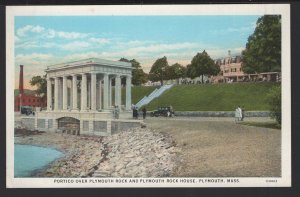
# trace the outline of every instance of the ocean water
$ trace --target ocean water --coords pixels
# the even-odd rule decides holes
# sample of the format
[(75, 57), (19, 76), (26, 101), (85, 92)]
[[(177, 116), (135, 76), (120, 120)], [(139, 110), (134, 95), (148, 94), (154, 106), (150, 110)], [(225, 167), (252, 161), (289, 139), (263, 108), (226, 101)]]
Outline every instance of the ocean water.
[(14, 147), (14, 176), (17, 177), (30, 177), (32, 173), (36, 170), (41, 169), (43, 168), (56, 159), (57, 159), (63, 156), (63, 153), (54, 149), (35, 146), (27, 145), (23, 145), (15, 144)]

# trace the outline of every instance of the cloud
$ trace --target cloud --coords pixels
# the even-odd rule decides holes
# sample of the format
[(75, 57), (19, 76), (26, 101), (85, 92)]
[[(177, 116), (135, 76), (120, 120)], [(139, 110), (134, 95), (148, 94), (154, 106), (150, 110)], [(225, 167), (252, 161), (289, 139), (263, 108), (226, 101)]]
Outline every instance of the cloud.
[(71, 32), (61, 31), (57, 31), (53, 29), (47, 29), (43, 35), (43, 37), (48, 38), (57, 38), (55, 37), (59, 38), (71, 40), (71, 39), (75, 40), (73, 39), (78, 39), (85, 38), (89, 36), (89, 34), (77, 32)]
[(30, 79), (34, 76), (39, 75), (43, 75), (45, 74), (44, 70), (45, 70), (47, 65), (52, 64), (55, 58), (52, 54), (34, 53), (30, 54), (20, 54), (16, 55), (15, 60), (15, 88), (18, 88), (19, 78), (19, 65), (24, 65), (24, 84), (25, 88), (35, 89), (31, 86), (29, 84)]
[(199, 44), (195, 43), (191, 43), (185, 42), (186, 43), (181, 43), (163, 44), (153, 44), (146, 46), (142, 46), (130, 48), (124, 51), (122, 51), (123, 55), (130, 56), (140, 56), (142, 55), (151, 56), (156, 53), (162, 53), (175, 51), (186, 50), (196, 49), (199, 48)]
[(88, 34), (81, 33), (75, 32), (68, 32), (59, 31), (55, 33), (57, 34), (56, 35), (60, 38), (71, 39), (75, 39), (84, 38), (88, 36)]
[(38, 48), (39, 46), (37, 42), (38, 41), (29, 41), (31, 40), (27, 41), (21, 42), (19, 41), (17, 45), (14, 47), (18, 48), (29, 49), (34, 48)]
[(217, 35), (223, 35), (229, 33), (247, 33), (253, 31), (255, 29), (256, 25), (250, 24), (249, 26), (235, 27), (231, 27), (225, 28), (221, 30), (212, 30), (211, 33)]
[(39, 35), (37, 36), (41, 36), (47, 38), (54, 38), (56, 37), (66, 39), (76, 39), (85, 38), (90, 35), (86, 33), (74, 32), (59, 31), (49, 28), (48, 29), (44, 27), (38, 25), (36, 26), (31, 25), (27, 25), (17, 29), (16, 34), (17, 36), (22, 37), (28, 37), (28, 33), (35, 33)]
[(38, 33), (40, 33), (44, 31), (45, 29), (45, 28), (38, 25), (37, 26), (27, 25), (23, 27), (18, 29), (17, 31), (17, 35), (21, 37), (25, 37), (27, 32)]
[(71, 51), (81, 50), (85, 48), (87, 48), (91, 46), (90, 43), (83, 41), (73, 41), (75, 42), (66, 43), (68, 44), (63, 44), (59, 46), (62, 50), (66, 50)]
[(106, 44), (110, 43), (110, 40), (105, 38), (95, 38), (93, 37), (88, 40), (94, 44), (98, 44), (103, 45), (101, 44)]
[(19, 37), (15, 35), (14, 39), (15, 41), (15, 43), (20, 42), (20, 38)]
[(31, 54), (20, 54), (16, 55), (15, 59), (16, 65), (24, 65), (33, 66), (38, 65), (39, 67), (46, 64), (44, 63), (54, 59), (54, 56), (51, 54), (33, 53)]

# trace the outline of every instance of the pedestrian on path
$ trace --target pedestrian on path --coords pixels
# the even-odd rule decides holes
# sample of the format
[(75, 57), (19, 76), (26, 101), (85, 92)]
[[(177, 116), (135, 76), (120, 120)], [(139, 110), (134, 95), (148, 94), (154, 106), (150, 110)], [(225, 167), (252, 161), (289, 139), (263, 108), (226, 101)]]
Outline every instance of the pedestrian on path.
[(242, 111), (240, 107), (238, 106), (235, 111), (235, 122), (241, 121), (242, 117)]
[(241, 121), (243, 121), (245, 116), (245, 109), (243, 105), (241, 108), (241, 115), (242, 113)]
[(146, 113), (147, 111), (145, 107), (142, 109), (143, 115), (143, 119), (147, 118), (146, 117)]

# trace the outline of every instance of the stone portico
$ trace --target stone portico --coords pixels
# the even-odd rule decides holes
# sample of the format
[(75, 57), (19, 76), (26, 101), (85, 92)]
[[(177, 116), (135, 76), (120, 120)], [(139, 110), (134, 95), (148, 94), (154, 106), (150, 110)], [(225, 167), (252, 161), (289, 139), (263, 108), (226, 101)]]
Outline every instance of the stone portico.
[[(108, 135), (121, 129), (121, 128), (139, 125), (141, 121), (131, 120), (131, 77), (132, 67), (130, 63), (91, 58), (89, 59), (48, 66), (46, 70), (47, 76), (47, 111), (37, 112), (35, 120), (35, 128), (48, 131), (55, 130), (73, 130), (82, 134)], [(126, 78), (125, 93), (125, 103), (121, 104), (122, 98), (121, 84), (122, 78)], [(112, 111), (116, 105), (120, 109), (119, 119), (114, 119)]]

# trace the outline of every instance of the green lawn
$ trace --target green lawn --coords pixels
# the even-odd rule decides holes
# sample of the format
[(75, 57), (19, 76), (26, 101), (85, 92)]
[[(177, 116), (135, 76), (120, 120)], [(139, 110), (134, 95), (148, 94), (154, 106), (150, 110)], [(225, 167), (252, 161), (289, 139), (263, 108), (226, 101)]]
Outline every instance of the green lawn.
[[(192, 85), (179, 85), (175, 86), (166, 92), (158, 98), (154, 100), (146, 106), (148, 110), (153, 110), (160, 106), (167, 106), (172, 105), (175, 111), (232, 111), (239, 105), (244, 106), (245, 110), (250, 111), (260, 111), (269, 110), (269, 108), (266, 100), (266, 96), (270, 88), (274, 86), (279, 85), (279, 83), (234, 83), (232, 84), (214, 84)], [(133, 93), (133, 95), (137, 92)]]
[[(151, 92), (155, 90), (155, 88), (157, 88), (158, 87), (148, 86), (133, 86), (131, 91), (132, 95), (132, 103), (135, 104), (145, 96), (148, 96)], [(122, 88), (122, 103), (126, 104), (125, 103), (126, 93), (125, 88)]]

